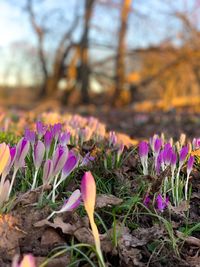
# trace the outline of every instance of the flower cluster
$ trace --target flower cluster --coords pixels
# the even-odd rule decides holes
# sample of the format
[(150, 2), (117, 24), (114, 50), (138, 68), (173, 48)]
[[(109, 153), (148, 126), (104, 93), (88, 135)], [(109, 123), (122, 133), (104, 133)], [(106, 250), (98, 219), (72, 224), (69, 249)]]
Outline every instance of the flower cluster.
[[(52, 190), (48, 197), (55, 201), (56, 191), (60, 184), (65, 181), (70, 174), (76, 167), (86, 165), (93, 159), (88, 152), (83, 158), (75, 149), (69, 149), (69, 145), (72, 146), (74, 140), (69, 130), (62, 131), (63, 125), (59, 123), (52, 125), (47, 125), (39, 121), (36, 124), (35, 130), (26, 129), (24, 136), (19, 141), (16, 146), (11, 147), (5, 144), (0, 144), (0, 172), (1, 176), (0, 189), (0, 207), (10, 196), (19, 170), (26, 171), (27, 162), (29, 162), (29, 168), (33, 174), (33, 178), (30, 186), (32, 190), (41, 184), (46, 185), (53, 184)], [(86, 141), (86, 135), (81, 136), (81, 142)], [(74, 119), (70, 122), (75, 124), (76, 120)], [(9, 178), (10, 174), (12, 174), (11, 181)]]
[[(185, 144), (185, 135), (182, 134), (179, 141), (173, 144), (173, 138), (166, 142), (164, 136), (159, 137), (158, 135), (154, 135), (149, 141), (150, 142), (142, 141), (139, 145), (139, 154), (141, 162), (144, 175), (150, 174), (151, 175), (156, 175), (158, 176), (166, 170), (167, 168), (170, 169), (170, 175), (166, 175), (163, 180), (163, 185), (161, 189), (160, 195), (157, 196), (159, 202), (161, 203), (161, 199), (165, 199), (163, 203), (168, 203), (167, 196), (170, 196), (170, 199), (174, 205), (178, 206), (181, 200), (188, 200), (188, 194), (189, 196), (188, 187), (190, 174), (192, 170), (194, 162), (194, 156), (190, 155), (191, 149), (191, 143)], [(187, 161), (187, 175), (185, 178), (181, 171), (182, 168)], [(197, 148), (200, 143), (197, 139), (193, 139), (193, 147)], [(158, 207), (163, 205), (158, 204)], [(144, 200), (148, 202), (148, 199)]]

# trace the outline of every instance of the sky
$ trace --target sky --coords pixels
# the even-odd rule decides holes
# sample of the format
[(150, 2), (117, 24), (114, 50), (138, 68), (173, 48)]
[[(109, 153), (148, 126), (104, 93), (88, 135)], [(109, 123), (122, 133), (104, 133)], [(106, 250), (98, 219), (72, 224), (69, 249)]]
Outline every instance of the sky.
[[(11, 84), (15, 84), (19, 78), (19, 73), (23, 70), (23, 79), (26, 83), (31, 81), (30, 74), (30, 68), (27, 64), (21, 65), (22, 57), (19, 52), (20, 43), (23, 42), (24, 47), (34, 47), (36, 44), (36, 39), (31, 28), (27, 15), (23, 10), (26, 0), (0, 0), (0, 55), (1, 59), (0, 64), (0, 84), (6, 81)], [(157, 44), (166, 38), (175, 35), (180, 27), (180, 23), (175, 20), (166, 20), (165, 12), (169, 11), (171, 6), (167, 5), (166, 2), (172, 2), (176, 9), (182, 8), (184, 2), (189, 2), (190, 4), (195, 0), (178, 0), (174, 1), (166, 0), (133, 0), (133, 10), (129, 19), (129, 28), (126, 41), (127, 45), (130, 49), (137, 47), (144, 47)], [(119, 24), (119, 10), (114, 8), (108, 8), (104, 5), (96, 5), (95, 8), (92, 21), (92, 30), (90, 36), (92, 42), (110, 44), (114, 47), (117, 43), (117, 32)], [(58, 16), (56, 12), (45, 19), (45, 25), (52, 27), (56, 26), (54, 31), (51, 35), (47, 36), (46, 49), (50, 51), (55, 50), (56, 40), (63, 28), (62, 25), (67, 25), (72, 18), (75, 7), (76, 0), (61, 0), (57, 1), (53, 0), (34, 0), (38, 3), (34, 11), (42, 16), (37, 18), (40, 22), (44, 14), (57, 8), (58, 3), (61, 8), (66, 11), (66, 18), (62, 18), (58, 20)], [(96, 58), (100, 58), (107, 54), (114, 52), (95, 49), (91, 56)], [(74, 33), (74, 38), (78, 40), (80, 35), (80, 29)], [(78, 0), (80, 4), (79, 9), (80, 16), (82, 11), (81, 6), (83, 6), (84, 0)], [(51, 20), (51, 24), (49, 24), (49, 17)], [(117, 3), (120, 0), (113, 0)]]

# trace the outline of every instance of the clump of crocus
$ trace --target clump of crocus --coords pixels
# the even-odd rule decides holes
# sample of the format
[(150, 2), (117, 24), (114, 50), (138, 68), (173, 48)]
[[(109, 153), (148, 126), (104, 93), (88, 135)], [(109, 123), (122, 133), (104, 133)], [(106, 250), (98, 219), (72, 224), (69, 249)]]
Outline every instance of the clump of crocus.
[(22, 138), (18, 143), (16, 147), (16, 155), (14, 163), (14, 170), (9, 190), (8, 197), (10, 196), (15, 179), (17, 172), (19, 169), (25, 166), (25, 159), (29, 151), (30, 143), (26, 138)]
[(140, 141), (139, 148), (139, 154), (141, 162), (143, 169), (143, 174), (146, 175), (148, 174), (148, 155), (149, 147), (147, 142), (143, 141), (141, 143)]
[(53, 135), (51, 131), (49, 130), (48, 129), (44, 135), (44, 143), (46, 151), (46, 160), (48, 157), (50, 148), (52, 143), (53, 137)]
[(33, 147), (35, 142), (36, 136), (35, 131), (31, 131), (30, 129), (26, 129), (25, 132), (24, 136), (26, 139), (27, 140), (31, 143), (32, 147)]
[(63, 213), (64, 212), (71, 211), (75, 209), (80, 205), (81, 201), (81, 193), (79, 189), (75, 190), (67, 200), (66, 199), (62, 207), (59, 211), (53, 211), (49, 216), (47, 219), (48, 220), (55, 214)]
[(193, 167), (194, 161), (194, 156), (190, 156), (187, 164), (187, 176), (185, 186), (185, 200), (188, 200), (188, 189), (189, 177)]
[(115, 132), (114, 131), (110, 131), (109, 134), (109, 147), (114, 146), (117, 144), (117, 136)]
[(42, 123), (44, 122), (38, 121), (36, 123), (36, 129), (39, 139), (41, 139), (44, 135), (46, 131), (47, 127), (47, 126)]
[[(8, 146), (4, 143), (0, 144), (0, 176), (5, 169), (10, 160), (10, 151)], [(9, 180), (5, 181), (5, 176), (1, 178), (0, 187), (0, 206), (7, 200), (8, 196), (8, 195), (10, 184)]]
[(37, 176), (38, 172), (43, 160), (45, 152), (45, 147), (42, 141), (38, 140), (36, 144), (35, 142), (33, 153), (33, 160), (35, 167), (35, 173), (31, 189), (33, 190), (35, 188), (36, 184)]
[(100, 239), (98, 230), (94, 220), (94, 211), (96, 199), (96, 186), (94, 178), (91, 172), (86, 172), (83, 177), (81, 183), (81, 193), (84, 204), (84, 206), (89, 218), (92, 231), (94, 238), (96, 250), (97, 253), (100, 261), (101, 266), (105, 266), (100, 244)]
[(50, 182), (52, 177), (53, 167), (53, 161), (49, 159), (45, 161), (43, 169), (43, 175), (42, 182), (43, 180), (43, 185), (48, 185)]
[(188, 154), (188, 146), (185, 146), (181, 148), (179, 155), (179, 162), (178, 169), (176, 177), (176, 205), (178, 205), (180, 201), (179, 190), (179, 179), (181, 167), (182, 167), (185, 161)]
[(54, 153), (52, 160), (53, 162), (53, 166), (52, 177), (55, 177), (54, 180), (52, 194), (52, 201), (55, 202), (55, 190), (58, 178), (60, 172), (63, 168), (68, 156), (68, 148), (66, 147), (58, 146)]

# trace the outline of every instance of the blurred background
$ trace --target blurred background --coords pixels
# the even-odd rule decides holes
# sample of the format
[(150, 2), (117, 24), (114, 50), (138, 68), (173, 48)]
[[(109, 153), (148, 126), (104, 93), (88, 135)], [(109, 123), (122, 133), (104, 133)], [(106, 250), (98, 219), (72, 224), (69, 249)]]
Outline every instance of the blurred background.
[(174, 136), (178, 135), (183, 131), (190, 135), (200, 135), (200, 121), (198, 113), (200, 109), (200, 0), (64, 0), (0, 0), (0, 103), (1, 107), (37, 110), (52, 110), (56, 109), (76, 111), (83, 114), (91, 114), (99, 117), (111, 127), (134, 136), (145, 136), (157, 132), (165, 131)]

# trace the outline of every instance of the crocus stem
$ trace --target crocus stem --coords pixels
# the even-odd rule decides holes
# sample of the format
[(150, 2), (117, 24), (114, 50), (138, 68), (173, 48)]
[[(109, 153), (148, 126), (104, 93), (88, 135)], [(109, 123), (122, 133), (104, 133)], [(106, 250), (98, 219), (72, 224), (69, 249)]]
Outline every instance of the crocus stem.
[(179, 166), (176, 177), (176, 204), (178, 207), (179, 201), (179, 178), (181, 166)]
[(188, 188), (189, 178), (189, 172), (187, 175), (185, 187), (185, 199), (187, 202), (188, 197), (187, 199), (188, 192)]
[(103, 257), (101, 250), (100, 243), (99, 233), (97, 227), (95, 223), (93, 214), (92, 213), (90, 217), (89, 215), (90, 224), (92, 229), (92, 232), (94, 237), (95, 245), (98, 256), (100, 260), (101, 266), (104, 267), (105, 267), (105, 265)]
[(18, 169), (19, 168), (14, 168), (14, 171), (12, 177), (11, 182), (8, 193), (8, 197), (9, 199), (12, 189), (15, 179)]
[(47, 218), (46, 220), (49, 220), (56, 212), (54, 210)]
[(36, 185), (36, 181), (38, 172), (38, 169), (36, 169), (34, 176), (34, 177), (31, 189), (32, 191), (34, 189)]
[(166, 195), (167, 189), (168, 178), (166, 176), (164, 179), (164, 192), (163, 193), (164, 199), (166, 199)]
[(56, 187), (58, 176), (60, 174), (57, 174), (54, 180), (53, 188), (52, 193), (52, 202), (55, 202), (55, 199)]
[(172, 192), (173, 203), (175, 203), (175, 198), (174, 185), (174, 170), (172, 170), (171, 182), (171, 186)]
[(0, 189), (3, 187), (7, 174), (5, 173), (3, 173), (1, 179), (0, 185)]
[(57, 142), (58, 139), (56, 137), (54, 145), (53, 152), (54, 153), (56, 148)]

